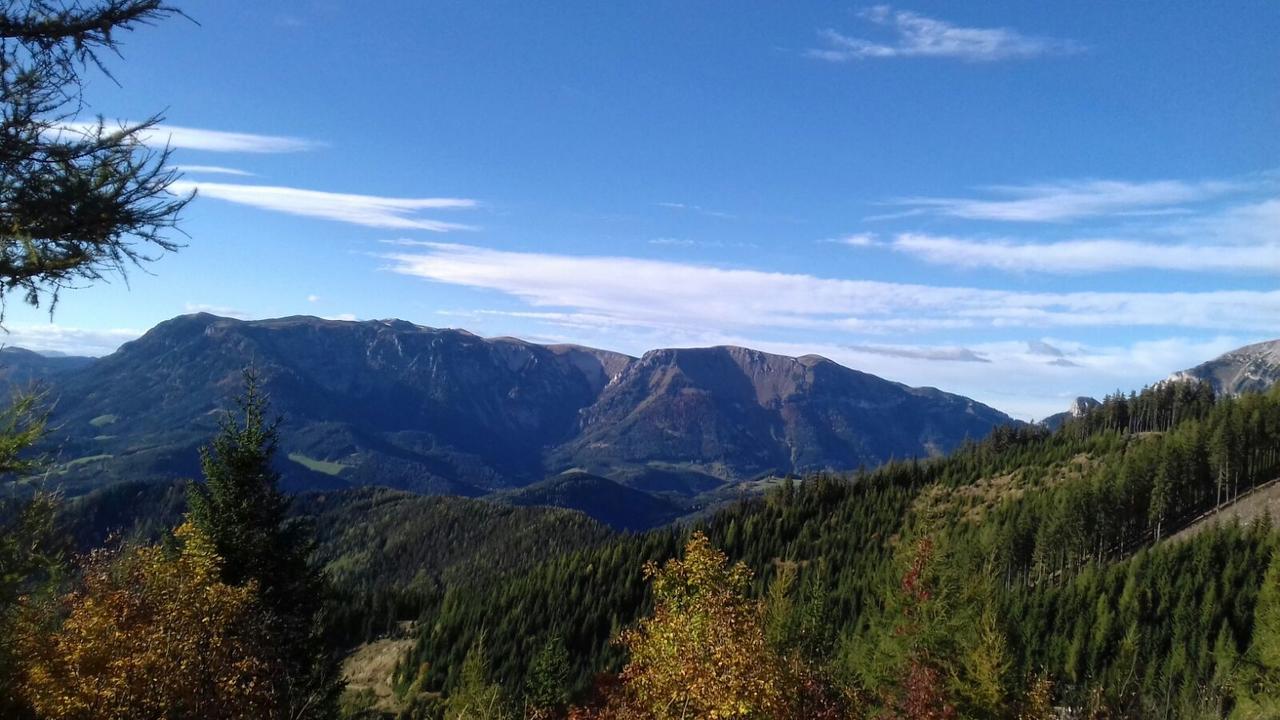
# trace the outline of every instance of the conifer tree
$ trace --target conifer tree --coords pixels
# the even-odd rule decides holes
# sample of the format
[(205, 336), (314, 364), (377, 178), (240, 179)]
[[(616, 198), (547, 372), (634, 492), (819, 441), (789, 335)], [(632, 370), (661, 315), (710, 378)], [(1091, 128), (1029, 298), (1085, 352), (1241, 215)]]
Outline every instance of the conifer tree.
[(531, 663), (527, 685), (527, 703), (536, 717), (552, 717), (561, 712), (570, 700), (570, 658), (563, 642), (559, 637), (553, 637), (548, 639)]
[(244, 373), (245, 390), (236, 402), (238, 413), (227, 413), (222, 416), (219, 434), (201, 453), (204, 482), (190, 484), (190, 523), (210, 538), (218, 555), (224, 559), (223, 580), (233, 586), (256, 583), (270, 617), (266, 631), (280, 651), (274, 690), (281, 695), (293, 719), (333, 717), (341, 689), (336, 662), (323, 643), (321, 617), (327, 586), (312, 560), (313, 542), (303, 526), (287, 518), (288, 501), (279, 488), (279, 473), (271, 466), (278, 444), (278, 420), (267, 419), (268, 403), (255, 370)]
[(484, 638), (482, 634), (472, 646), (465, 657), (461, 670), (461, 681), (458, 687), (449, 697), (444, 720), (514, 720), (514, 715), (509, 708), (502, 687), (491, 680)]
[(1237, 708), (1231, 717), (1243, 720), (1257, 720), (1280, 717), (1280, 550), (1275, 550), (1260, 589), (1255, 607), (1254, 627), (1251, 645), (1243, 661)]
[(11, 292), (17, 291), (28, 305), (56, 304), (59, 291), (82, 281), (95, 281), (152, 257), (148, 254), (175, 250), (177, 245), (165, 237), (188, 199), (167, 192), (177, 175), (167, 163), (169, 153), (149, 150), (142, 140), (159, 119), (113, 128), (100, 118), (87, 123), (79, 118), (85, 70), (106, 70), (100, 58), (117, 52), (123, 33), (178, 13), (161, 0), (0, 0), (0, 313)]

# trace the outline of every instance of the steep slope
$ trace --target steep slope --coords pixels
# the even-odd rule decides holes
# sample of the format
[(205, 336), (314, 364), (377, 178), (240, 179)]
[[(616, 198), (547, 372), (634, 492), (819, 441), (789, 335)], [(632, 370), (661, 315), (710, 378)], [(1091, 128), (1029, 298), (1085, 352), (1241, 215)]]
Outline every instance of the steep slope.
[[(186, 478), (198, 473), (198, 446), (214, 434), (219, 414), (239, 391), (243, 367), (255, 367), (275, 409), (283, 415), (281, 456), (287, 487), (297, 490), (382, 485), (420, 492), (478, 495), (533, 483), (578, 468), (647, 491), (673, 491), (692, 495), (724, 484), (779, 473), (851, 469), (897, 457), (937, 455), (1010, 419), (977, 402), (929, 388), (914, 389), (846, 368), (817, 356), (790, 358), (739, 348), (656, 350), (640, 358), (572, 345), (538, 345), (511, 338), (482, 338), (461, 330), (427, 328), (396, 320), (348, 322), (301, 317), (246, 322), (198, 313), (166, 321), (113, 354), (72, 370), (47, 374), (57, 397), (52, 455), (60, 461), (54, 476), (72, 494), (117, 480)], [(39, 374), (0, 357), (15, 376)]]
[(300, 317), (247, 322), (199, 314), (172, 319), (58, 384), (62, 401), (57, 418), (69, 435), (62, 456), (83, 458), (105, 455), (144, 474), (149, 466), (165, 474), (194, 473), (195, 448), (212, 434), (219, 410), (226, 407), (240, 386), (242, 369), (252, 365), (260, 374), (275, 409), (283, 415), (283, 450), (293, 462), (287, 474), (294, 485), (336, 487), (348, 484), (381, 484), (416, 490), (464, 494), (542, 479), (541, 452), (571, 432), (579, 409), (589, 404), (620, 355), (575, 348), (549, 348), (509, 339), (485, 340), (464, 331), (426, 328), (401, 321), (343, 322)]
[(1247, 392), (1263, 392), (1280, 380), (1280, 340), (1273, 340), (1239, 348), (1190, 369), (1174, 373), (1170, 379), (1197, 379), (1209, 382), (1218, 395), (1237, 395)]
[(849, 469), (862, 465), (878, 465), (889, 458), (941, 454), (966, 439), (984, 437), (993, 426), (1010, 422), (1006, 415), (968, 399), (929, 388), (911, 388), (841, 366), (818, 356), (791, 358), (738, 347), (654, 350), (628, 366), (581, 417), (579, 435), (552, 454), (553, 463), (628, 481), (645, 488), (677, 471), (692, 472), (710, 479), (750, 478), (770, 474)]
[(0, 351), (0, 393), (6, 398), (15, 390), (25, 390), (31, 388), (35, 382), (51, 380), (64, 373), (82, 368), (93, 362), (93, 358), (62, 355), (47, 355), (16, 347), (2, 347)]

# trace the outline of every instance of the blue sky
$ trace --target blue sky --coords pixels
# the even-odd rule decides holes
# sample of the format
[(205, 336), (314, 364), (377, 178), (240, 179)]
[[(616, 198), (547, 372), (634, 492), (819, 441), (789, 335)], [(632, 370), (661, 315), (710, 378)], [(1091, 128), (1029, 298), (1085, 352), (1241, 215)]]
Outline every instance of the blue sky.
[(1058, 411), (1074, 396), (1139, 387), (1240, 344), (1280, 336), (1280, 9), (1278, 3), (916, 3), (887, 6), (833, 3), (180, 2), (197, 24), (178, 19), (131, 34), (113, 70), (120, 85), (97, 79), (88, 89), (89, 112), (123, 120), (166, 114), (155, 143), (168, 142), (198, 197), (185, 213), (186, 248), (118, 281), (66, 293), (54, 316), (8, 304), (9, 344), (101, 355), (167, 317), (198, 309), (249, 318), (299, 314), (362, 319), (390, 317), (550, 342), (570, 341), (636, 353), (655, 347), (735, 343), (790, 354), (814, 352), (894, 380), (962, 392), (1025, 419)]

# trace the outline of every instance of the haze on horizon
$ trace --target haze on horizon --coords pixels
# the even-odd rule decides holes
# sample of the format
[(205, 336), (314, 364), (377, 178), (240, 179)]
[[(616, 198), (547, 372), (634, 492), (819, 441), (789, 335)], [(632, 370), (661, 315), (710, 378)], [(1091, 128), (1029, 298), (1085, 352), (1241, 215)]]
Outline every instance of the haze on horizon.
[(186, 177), (174, 190), (199, 192), (185, 214), (186, 248), (120, 281), (66, 293), (54, 316), (14, 304), (6, 308), (7, 345), (100, 355), (173, 315), (202, 310), (245, 319), (301, 314), (347, 318), (396, 318), (542, 342), (571, 342), (636, 354), (659, 347), (735, 344), (791, 355), (814, 353), (896, 381), (959, 392), (1024, 419), (1058, 412), (1075, 396), (1135, 388), (1239, 346), (1280, 336), (1280, 67), (1274, 60), (1280, 8), (1272, 3), (1044, 7), (1002, 2), (973, 7), (926, 1), (894, 6), (747, 3), (729, 10), (664, 2), (635, 7), (574, 3), (551, 10), (530, 5), (293, 2), (268, 6), (198, 1), (182, 4), (194, 20), (129, 37), (115, 83), (100, 78), (90, 86), (86, 115), (133, 120), (164, 106), (168, 116), (152, 142), (170, 146)]

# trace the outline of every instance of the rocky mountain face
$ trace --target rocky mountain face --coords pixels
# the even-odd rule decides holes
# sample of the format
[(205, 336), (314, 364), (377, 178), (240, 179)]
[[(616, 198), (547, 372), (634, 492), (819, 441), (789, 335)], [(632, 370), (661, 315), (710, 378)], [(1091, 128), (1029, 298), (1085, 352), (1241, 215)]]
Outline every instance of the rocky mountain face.
[(1273, 340), (1239, 348), (1193, 368), (1175, 373), (1171, 376), (1171, 380), (1196, 379), (1209, 382), (1218, 395), (1236, 395), (1247, 392), (1263, 392), (1280, 381), (1280, 340)]
[(654, 350), (628, 365), (580, 415), (576, 435), (551, 453), (553, 464), (579, 466), (597, 474), (657, 486), (670, 478), (670, 465), (702, 476), (709, 485), (716, 479), (755, 477), (771, 473), (850, 469), (861, 465), (874, 466), (894, 457), (935, 455), (949, 450), (966, 437), (982, 438), (993, 426), (1009, 422), (1007, 416), (972, 400), (930, 389), (911, 388), (838, 365), (819, 356), (786, 357), (738, 347)]
[(1067, 411), (1048, 416), (1039, 423), (1050, 430), (1056, 430), (1071, 419), (1082, 417), (1102, 404), (1093, 397), (1079, 396), (1072, 403)]
[(475, 495), (529, 485), (569, 470), (580, 470), (645, 491), (669, 490), (687, 494), (772, 473), (846, 470), (899, 457), (937, 455), (1010, 420), (1006, 415), (966, 398), (927, 388), (910, 388), (812, 356), (793, 358), (733, 347), (652, 351), (637, 359), (616, 353), (569, 345), (540, 345), (509, 338), (484, 339), (461, 330), (427, 328), (400, 321), (341, 322), (302, 317), (245, 322), (198, 313), (169, 320), (107, 357), (56, 371), (28, 370), (26, 355), (0, 354), (0, 375), (43, 377), (57, 397), (52, 451), (59, 462), (56, 478), (72, 493), (115, 480), (188, 477), (198, 473), (198, 446), (213, 435), (219, 415), (240, 389), (242, 369), (253, 365), (283, 420), (281, 453), (286, 481), (292, 489), (382, 485), (423, 492)]

